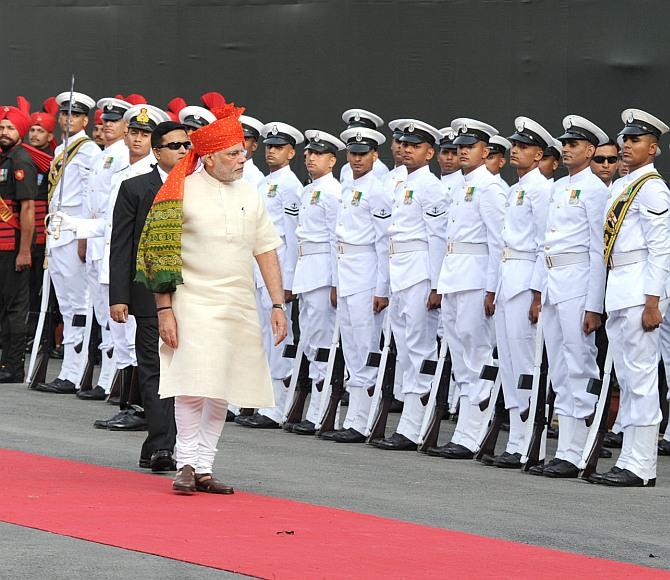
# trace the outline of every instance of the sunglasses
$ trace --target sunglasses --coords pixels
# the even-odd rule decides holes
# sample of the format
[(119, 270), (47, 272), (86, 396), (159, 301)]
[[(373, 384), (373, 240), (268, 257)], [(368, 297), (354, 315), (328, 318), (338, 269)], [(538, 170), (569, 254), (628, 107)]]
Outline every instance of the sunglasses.
[(618, 160), (618, 156), (594, 156), (592, 161), (598, 164), (602, 164), (606, 161), (610, 164), (615, 164)]
[(191, 149), (192, 144), (189, 140), (185, 142), (173, 142), (167, 143), (154, 148), (157, 149), (167, 148), (173, 151), (178, 151), (183, 146), (185, 150)]

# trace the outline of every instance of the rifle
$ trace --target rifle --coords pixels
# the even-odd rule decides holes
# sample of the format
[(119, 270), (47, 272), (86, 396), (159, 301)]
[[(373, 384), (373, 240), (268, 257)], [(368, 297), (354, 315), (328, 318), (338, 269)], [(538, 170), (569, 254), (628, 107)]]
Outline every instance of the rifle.
[(85, 326), (83, 345), (86, 345), (87, 349), (87, 359), (82, 374), (79, 378), (74, 389), (83, 391), (92, 389), (92, 382), (93, 372), (95, 364), (93, 355), (91, 353), (91, 344), (92, 329), (94, 314), (93, 310), (91, 310), (86, 317)]
[(448, 400), (451, 376), (451, 359), (446, 340), (443, 339), (440, 345), (440, 349), (437, 361), (429, 360), (424, 360), (420, 370), (422, 374), (432, 375), (437, 378), (433, 379), (419, 436), (417, 450), (422, 453), (427, 453), (428, 449), (437, 445), (441, 421), (449, 415)]
[(287, 345), (284, 347), (283, 356), (286, 358), (295, 358), (294, 368), (292, 373), (283, 416), (281, 422), (285, 429), (290, 428), (290, 425), (300, 422), (303, 416), (305, 403), (307, 398), (311, 391), (311, 382), (309, 378), (309, 361), (304, 353), (304, 343), (300, 340), (297, 344)]
[(394, 398), (395, 365), (397, 352), (395, 342), (390, 327), (390, 316), (387, 314), (383, 332), (384, 336), (384, 342), (381, 353), (368, 353), (367, 366), (379, 368), (375, 385), (372, 394), (372, 400), (365, 433), (368, 444), (385, 437), (385, 433), (389, 410)]
[(340, 342), (340, 325), (339, 318), (337, 316), (330, 349), (318, 348), (316, 360), (320, 362), (327, 362), (327, 369), (323, 385), (318, 420), (315, 426), (317, 436), (321, 436), (323, 433), (335, 431), (339, 407), (344, 391), (344, 382), (345, 366), (342, 348)]
[(525, 432), (521, 461), (523, 470), (527, 471), (535, 465), (544, 463), (546, 444), (546, 434), (548, 422), (547, 395), (547, 375), (544, 363), (544, 344), (541, 313), (540, 313), (536, 330), (536, 336), (534, 370), (533, 375), (520, 375), (518, 388), (523, 390), (532, 389), (531, 394)]
[(586, 391), (599, 396), (593, 415), (587, 419), (587, 425), (590, 427), (579, 467), (581, 479), (587, 479), (595, 472), (602, 447), (604, 438), (608, 431), (607, 424), (612, 394), (610, 381), (613, 364), (611, 349), (608, 348), (604, 368), (603, 380), (591, 379)]
[(38, 383), (45, 382), (49, 359), (50, 343), (50, 338), (53, 328), (53, 314), (51, 306), (51, 282), (48, 268), (45, 268), (43, 274), (43, 280), (41, 301), (38, 322), (33, 342), (29, 364), (28, 375), (28, 380), (29, 388), (35, 389)]
[[(506, 413), (504, 397), (503, 391), (501, 387), (502, 375), (498, 366), (490, 365), (484, 365), (480, 374), (480, 379), (493, 381), (493, 386), (489, 399), (480, 403), (480, 409), (487, 412), (480, 432), (478, 436), (477, 445), (478, 450), (475, 456), (475, 460), (481, 460), (484, 455), (493, 456), (500, 431), (505, 419)], [(486, 402), (486, 407), (482, 408)]]

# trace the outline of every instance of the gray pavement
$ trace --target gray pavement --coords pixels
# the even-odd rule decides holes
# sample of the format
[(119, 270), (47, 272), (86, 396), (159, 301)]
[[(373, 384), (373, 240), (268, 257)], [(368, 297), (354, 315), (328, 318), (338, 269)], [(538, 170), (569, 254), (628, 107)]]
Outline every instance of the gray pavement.
[[(658, 487), (645, 489), (613, 489), (574, 480), (552, 480), (486, 467), (472, 461), (452, 461), (427, 457), (414, 452), (386, 452), (364, 445), (342, 445), (276, 431), (258, 431), (227, 423), (220, 446), (215, 473), (241, 490), (335, 507), (530, 544), (655, 567), (670, 569), (669, 515), (670, 481), (670, 458), (659, 458)], [(81, 402), (73, 396), (52, 395), (30, 391), (21, 385), (0, 385), (0, 446), (136, 471), (143, 433), (121, 433), (92, 429), (93, 420), (113, 415), (114, 408), (102, 402)], [(64, 553), (75, 555), (82, 574), (99, 566), (99, 549), (115, 560), (124, 558), (124, 551), (7, 525), (0, 528), (0, 556), (4, 561), (25, 550), (26, 541), (52, 552), (56, 541)], [(163, 577), (210, 578), (224, 573), (130, 552), (127, 557), (150, 575), (167, 569)], [(444, 421), (440, 440), (447, 441), (455, 424)], [(614, 460), (601, 460), (599, 468), (609, 468)], [(26, 559), (13, 562), (23, 572)], [(553, 454), (554, 442), (549, 441), (549, 454)], [(389, 431), (398, 419), (392, 415)], [(6, 538), (5, 529), (12, 531), (10, 540)]]

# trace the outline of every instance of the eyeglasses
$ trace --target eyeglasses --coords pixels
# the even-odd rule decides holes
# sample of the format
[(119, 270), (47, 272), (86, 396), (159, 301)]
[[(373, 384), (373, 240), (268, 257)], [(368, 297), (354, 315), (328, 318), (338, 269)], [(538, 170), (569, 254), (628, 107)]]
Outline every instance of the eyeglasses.
[(592, 161), (598, 164), (602, 164), (606, 161), (610, 164), (615, 164), (618, 160), (618, 156), (594, 156)]
[(161, 145), (154, 148), (157, 149), (167, 148), (173, 151), (178, 151), (182, 146), (186, 150), (191, 149), (192, 144), (189, 140), (185, 142), (172, 142)]
[(247, 155), (247, 150), (245, 149), (240, 149), (242, 150), (237, 150), (231, 151), (226, 153), (226, 156), (231, 159), (234, 159), (240, 157), (246, 157)]

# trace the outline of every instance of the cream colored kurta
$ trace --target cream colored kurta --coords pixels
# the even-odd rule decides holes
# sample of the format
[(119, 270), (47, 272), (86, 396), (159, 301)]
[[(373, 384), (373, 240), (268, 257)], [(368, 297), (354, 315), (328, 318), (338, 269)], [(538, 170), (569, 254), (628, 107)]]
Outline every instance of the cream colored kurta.
[(186, 177), (184, 192), (182, 247), (184, 284), (178, 286), (172, 298), (172, 307), (177, 323), (178, 349), (172, 349), (161, 341), (160, 348), (161, 371), (159, 393), (162, 398), (183, 395), (223, 399), (242, 407), (271, 407), (275, 404), (256, 307), (253, 271), (254, 256), (277, 248), (282, 244), (258, 192), (243, 179), (224, 185), (203, 170)]

